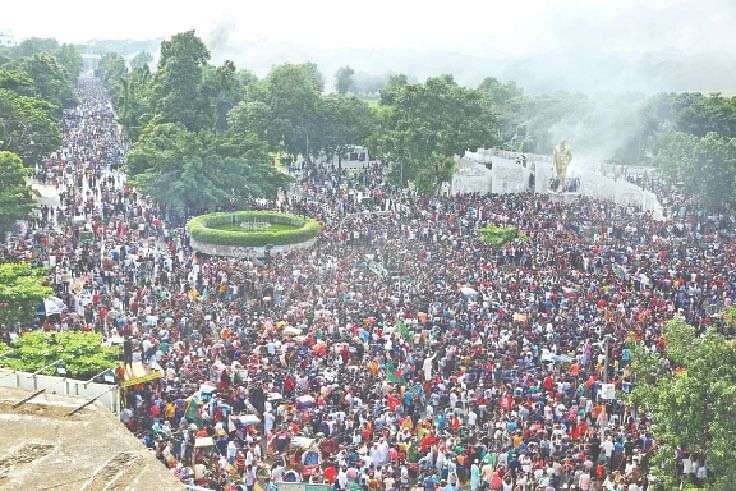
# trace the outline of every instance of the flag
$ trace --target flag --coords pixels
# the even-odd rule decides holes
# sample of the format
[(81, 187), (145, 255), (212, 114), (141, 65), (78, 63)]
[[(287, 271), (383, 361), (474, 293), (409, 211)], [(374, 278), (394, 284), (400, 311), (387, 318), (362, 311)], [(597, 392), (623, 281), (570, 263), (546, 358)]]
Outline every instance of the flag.
[(404, 338), (408, 338), (413, 337), (413, 332), (407, 327), (405, 323), (401, 318), (397, 317), (396, 320), (396, 332), (398, 336)]
[(402, 376), (401, 371), (397, 369), (393, 363), (387, 363), (385, 367), (386, 372), (387, 380), (392, 383), (403, 384), (406, 382), (404, 377)]

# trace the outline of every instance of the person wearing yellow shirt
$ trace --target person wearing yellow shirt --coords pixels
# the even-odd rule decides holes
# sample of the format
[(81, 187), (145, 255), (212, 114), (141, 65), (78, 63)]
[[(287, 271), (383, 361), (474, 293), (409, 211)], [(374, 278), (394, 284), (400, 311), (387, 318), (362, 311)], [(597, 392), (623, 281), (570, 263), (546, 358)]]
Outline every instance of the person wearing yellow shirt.
[(518, 449), (519, 448), (522, 441), (522, 437), (521, 435), (517, 433), (513, 438), (513, 445), (514, 449)]

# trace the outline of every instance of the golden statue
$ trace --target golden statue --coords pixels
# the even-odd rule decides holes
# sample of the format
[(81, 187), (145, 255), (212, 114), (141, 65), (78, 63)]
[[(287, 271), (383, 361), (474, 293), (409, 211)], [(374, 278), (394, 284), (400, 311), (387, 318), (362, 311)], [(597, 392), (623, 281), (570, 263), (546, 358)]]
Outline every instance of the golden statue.
[(553, 154), (553, 162), (559, 181), (558, 192), (565, 190), (566, 180), (566, 176), (567, 170), (572, 158), (572, 154), (564, 138), (563, 137), (557, 147), (555, 147)]

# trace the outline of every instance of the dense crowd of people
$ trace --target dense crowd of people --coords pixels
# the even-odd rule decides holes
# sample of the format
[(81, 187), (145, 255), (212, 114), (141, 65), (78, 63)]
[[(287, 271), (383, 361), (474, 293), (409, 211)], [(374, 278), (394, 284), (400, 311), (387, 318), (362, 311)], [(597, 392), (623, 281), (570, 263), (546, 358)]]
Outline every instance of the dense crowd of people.
[[(663, 222), (640, 210), (584, 197), (565, 204), (546, 194), (430, 196), (389, 185), (381, 165), (351, 172), (311, 164), (295, 176), (295, 185), (272, 208), (315, 217), (325, 228), (314, 247), (247, 260), (195, 254), (184, 231), (145, 196), (125, 184), (124, 175), (110, 168), (126, 151), (109, 98), (96, 79), (80, 79), (81, 106), (63, 115), (64, 144), (39, 169), (37, 179), (59, 188), (61, 207), (44, 207), (34, 223), (17, 234), (5, 257), (54, 264), (53, 286), (70, 311), (43, 324), (48, 329), (85, 329), (124, 339), (125, 364), (139, 362), (161, 369), (162, 377), (128, 389), (120, 419), (182, 480), (215, 489), (233, 489), (237, 486), (270, 488), (280, 481), (325, 483), (334, 489), (515, 490), (646, 490), (650, 485), (650, 458), (656, 446), (647, 415), (603, 394), (605, 384), (614, 384), (619, 395), (632, 388), (627, 337), (643, 340), (652, 351), (663, 350), (662, 324), (677, 314), (700, 330), (718, 320), (710, 313), (732, 303), (736, 281), (733, 214), (702, 214), (685, 200)], [(481, 240), (477, 229), (490, 225), (517, 228), (521, 237), (495, 249)], [(705, 458), (682, 448), (681, 461), (694, 480), (707, 475)], [(211, 436), (213, 446), (195, 445)]]

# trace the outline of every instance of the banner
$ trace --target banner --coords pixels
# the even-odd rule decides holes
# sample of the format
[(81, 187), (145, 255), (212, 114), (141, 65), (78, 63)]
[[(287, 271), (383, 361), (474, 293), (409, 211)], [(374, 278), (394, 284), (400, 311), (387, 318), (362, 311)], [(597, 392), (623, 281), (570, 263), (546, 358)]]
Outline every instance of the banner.
[(153, 371), (152, 373), (139, 377), (128, 380), (123, 381), (122, 386), (125, 387), (133, 386), (161, 378), (163, 373), (157, 371)]

